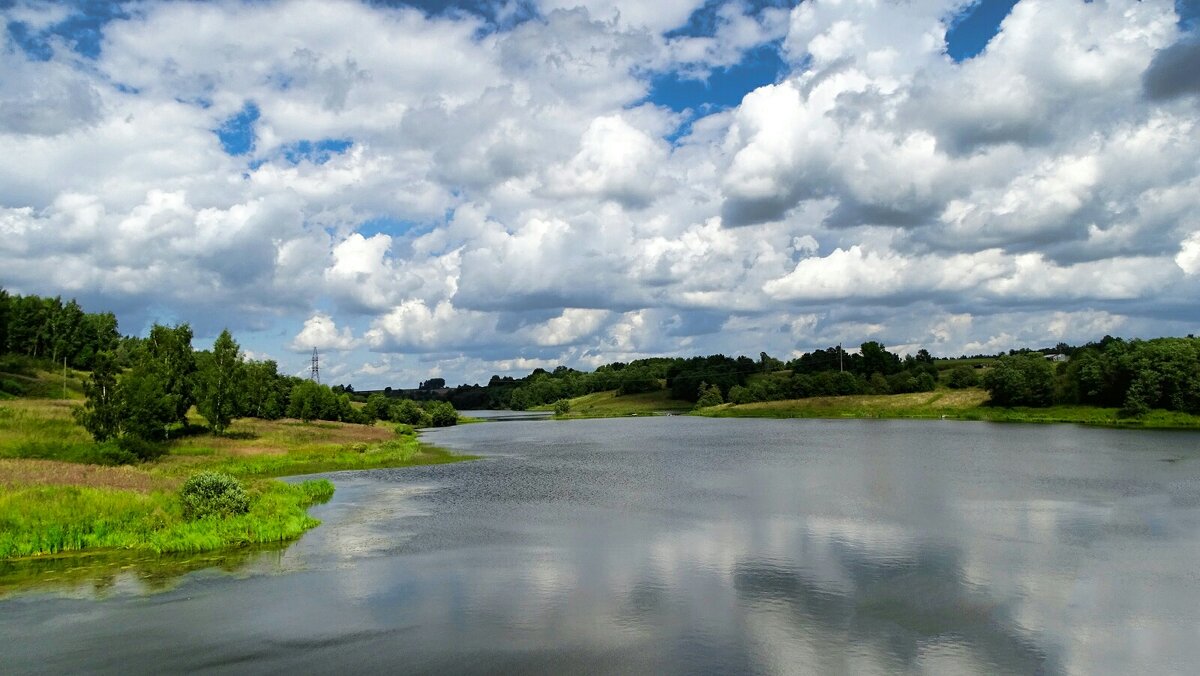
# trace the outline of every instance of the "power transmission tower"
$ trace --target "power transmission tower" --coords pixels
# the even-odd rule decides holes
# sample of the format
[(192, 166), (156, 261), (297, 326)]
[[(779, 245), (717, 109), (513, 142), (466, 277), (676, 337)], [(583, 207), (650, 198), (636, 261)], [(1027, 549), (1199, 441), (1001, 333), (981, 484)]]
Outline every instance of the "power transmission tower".
[(314, 346), (312, 357), (310, 378), (313, 382), (320, 383), (319, 368), (319, 356), (316, 348)]

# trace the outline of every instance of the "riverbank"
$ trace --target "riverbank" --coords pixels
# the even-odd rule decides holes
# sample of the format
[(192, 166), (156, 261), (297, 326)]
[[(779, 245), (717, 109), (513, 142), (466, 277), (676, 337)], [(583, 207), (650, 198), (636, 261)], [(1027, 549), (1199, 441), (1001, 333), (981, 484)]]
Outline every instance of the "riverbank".
[[(662, 414), (660, 413), (682, 413), (692, 409), (692, 404), (686, 401), (671, 399), (669, 391), (661, 390), (654, 392), (625, 395), (617, 395), (616, 391), (602, 391), (570, 399), (570, 409), (566, 414), (554, 416), (559, 419), (604, 418)], [(554, 411), (554, 404), (548, 404), (531, 408), (532, 411)]]
[(1032, 423), (1069, 423), (1109, 427), (1143, 429), (1200, 429), (1200, 416), (1177, 412), (1156, 410), (1137, 418), (1121, 417), (1118, 409), (1076, 405), (1040, 408), (1020, 407), (1007, 408), (987, 405), (988, 392), (977, 388), (892, 395), (865, 395), (824, 397), (734, 405), (726, 404), (690, 412), (694, 415), (711, 417), (772, 418), (843, 418), (942, 419), (976, 421)]
[[(569, 400), (570, 412), (555, 419), (619, 417), (664, 414), (684, 414), (718, 418), (732, 417), (749, 418), (877, 419), (943, 419), (977, 421), (1033, 423), (1069, 423), (1120, 428), (1149, 429), (1200, 429), (1200, 416), (1156, 409), (1138, 418), (1121, 417), (1118, 409), (1076, 405), (1041, 408), (1018, 407), (1007, 408), (988, 405), (988, 393), (980, 388), (950, 389), (944, 388), (929, 392), (889, 395), (834, 396), (741, 404), (725, 404), (693, 411), (691, 403), (670, 399), (668, 391), (619, 396), (614, 391), (598, 392)], [(533, 410), (554, 410), (551, 404)]]
[[(14, 399), (0, 402), (0, 560), (112, 549), (165, 553), (196, 552), (291, 540), (320, 523), (306, 512), (307, 508), (331, 497), (334, 487), (327, 479), (288, 485), (273, 478), (326, 472), (448, 463), (472, 458), (422, 444), (410, 427), (382, 423), (372, 427), (345, 423), (239, 419), (220, 437), (203, 430), (198, 417), (175, 439), (164, 445), (165, 454), (153, 461), (117, 467), (103, 466), (104, 452), (71, 418), (72, 400)], [(188, 477), (203, 470), (231, 474), (244, 484), (250, 497), (250, 512), (234, 517), (185, 520), (178, 490)]]

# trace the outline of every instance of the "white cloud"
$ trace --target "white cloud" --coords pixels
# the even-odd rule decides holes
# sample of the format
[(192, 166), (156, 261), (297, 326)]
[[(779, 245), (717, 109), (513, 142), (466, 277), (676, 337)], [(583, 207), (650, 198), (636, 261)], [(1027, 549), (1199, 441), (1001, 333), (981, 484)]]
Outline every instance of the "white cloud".
[[(1181, 37), (1173, 2), (1021, 0), (982, 54), (958, 64), (944, 54), (946, 21), (965, 4), (959, 0), (805, 2), (788, 11), (733, 1), (706, 8), (714, 34), (665, 36), (705, 3), (694, 0), (654, 3), (595, 0), (543, 1), (540, 18), (497, 30), (467, 12), (431, 18), (416, 9), (304, 0), (290, 3), (148, 3), (102, 27), (101, 53), (93, 62), (52, 39), (48, 60), (30, 59), (12, 42), (0, 57), (0, 264), (6, 289), (82, 296), (90, 307), (116, 309), (129, 332), (162, 315), (256, 331), (256, 351), (350, 349), (340, 366), (365, 378), (416, 377), (433, 367), (486, 378), (493, 363), (597, 363), (658, 353), (790, 351), (871, 336), (900, 345), (974, 351), (1118, 330), (1151, 335), (1195, 328), (1181, 313), (1200, 290), (1200, 141), (1194, 97), (1146, 98), (1147, 69)], [(781, 40), (789, 71), (724, 112), (670, 110), (653, 84), (657, 74), (705, 78), (771, 40)], [(229, 156), (213, 131), (250, 102), (259, 109), (252, 150)], [(64, 6), (34, 1), (4, 11), (39, 31), (66, 17)], [(300, 142), (347, 141), (341, 153), (288, 160)], [(395, 353), (395, 370), (368, 353)], [(305, 325), (290, 342), (280, 327)], [(348, 326), (369, 327), (357, 341)]]
[(315, 313), (305, 321), (303, 327), (290, 343), (290, 349), (300, 352), (307, 352), (315, 348), (319, 350), (347, 350), (352, 349), (358, 344), (348, 327), (339, 330), (335, 322), (331, 316), (321, 313)]
[(1188, 275), (1195, 275), (1200, 274), (1200, 230), (1190, 234), (1181, 244), (1179, 252), (1174, 259), (1176, 264)]

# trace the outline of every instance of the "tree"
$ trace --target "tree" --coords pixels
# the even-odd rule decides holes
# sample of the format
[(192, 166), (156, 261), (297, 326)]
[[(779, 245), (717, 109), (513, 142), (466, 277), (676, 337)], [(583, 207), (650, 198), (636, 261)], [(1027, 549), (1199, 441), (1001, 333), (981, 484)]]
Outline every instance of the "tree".
[(392, 420), (392, 406), (390, 400), (382, 394), (378, 393), (374, 393), (368, 397), (367, 401), (364, 407), (365, 414), (371, 418), (379, 420)]
[(289, 388), (284, 378), (279, 377), (275, 361), (252, 361), (244, 363), (242, 369), (243, 375), (239, 408), (244, 415), (265, 419), (276, 419), (284, 415)]
[(963, 389), (977, 386), (979, 380), (974, 368), (966, 365), (959, 365), (952, 368), (948, 376), (947, 385), (953, 389)]
[(185, 423), (187, 411), (194, 404), (193, 383), (193, 375), (196, 371), (195, 356), (191, 344), (193, 334), (189, 324), (183, 323), (172, 328), (156, 324), (152, 327), (146, 346), (149, 363), (157, 372), (174, 422)]
[(118, 385), (120, 415), (122, 436), (148, 441), (160, 440), (168, 435), (169, 426), (177, 421), (173, 398), (167, 392), (166, 385), (160, 370), (151, 363), (144, 362), (137, 365), (121, 378)]
[(1021, 406), (1044, 407), (1052, 404), (1055, 390), (1054, 368), (1042, 355), (1034, 353), (999, 357), (983, 378), (984, 387), (989, 391), (992, 403), (1002, 406)]
[(95, 363), (91, 376), (84, 385), (86, 400), (82, 407), (74, 409), (76, 421), (89, 432), (95, 440), (101, 442), (117, 437), (120, 432), (122, 414), (117, 384), (117, 368), (112, 353), (103, 352), (96, 356)]
[(422, 426), (423, 421), (423, 417), (427, 415), (412, 399), (401, 399), (392, 406), (392, 420), (398, 422), (416, 426)]
[(320, 390), (320, 385), (311, 381), (302, 381), (292, 387), (287, 413), (288, 416), (307, 422), (320, 417), (321, 413)]
[(860, 348), (861, 360), (861, 367), (857, 371), (860, 375), (869, 376), (874, 373), (880, 373), (886, 376), (900, 371), (902, 367), (898, 356), (887, 351), (881, 343), (874, 341), (869, 341), (861, 344)]
[(451, 404), (447, 402), (435, 401), (428, 404), (427, 410), (431, 418), (431, 424), (435, 427), (444, 427), (456, 425), (458, 421), (458, 416), (457, 412)]
[(716, 385), (708, 385), (702, 382), (698, 390), (698, 396), (695, 408), (704, 408), (723, 404), (724, 400), (721, 393), (720, 387)]
[(570, 412), (571, 407), (569, 399), (558, 399), (554, 405), (554, 414), (557, 416), (563, 416)]
[(241, 414), (238, 398), (244, 384), (244, 369), (238, 346), (228, 331), (224, 329), (214, 343), (212, 353), (204, 355), (197, 373), (196, 384), (196, 406), (215, 434), (222, 435), (235, 417)]

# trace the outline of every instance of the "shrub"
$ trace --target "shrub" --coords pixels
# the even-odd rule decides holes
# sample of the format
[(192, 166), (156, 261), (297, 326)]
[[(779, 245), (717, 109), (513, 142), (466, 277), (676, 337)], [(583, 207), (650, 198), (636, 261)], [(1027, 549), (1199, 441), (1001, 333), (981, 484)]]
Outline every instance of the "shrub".
[(749, 388), (741, 385), (735, 385), (730, 389), (729, 396), (729, 401), (736, 405), (750, 403), (755, 401)]
[(156, 459), (160, 457), (166, 453), (166, 448), (161, 444), (136, 437), (126, 436), (117, 440), (117, 444), (121, 450), (141, 461), (148, 461)]
[(947, 381), (947, 385), (953, 389), (962, 389), (978, 386), (979, 380), (974, 368), (966, 365), (960, 365), (953, 368), (950, 372)]
[(699, 395), (695, 408), (704, 408), (723, 404), (724, 400), (719, 386), (715, 384), (708, 385), (702, 382), (698, 390)]
[(1054, 368), (1039, 354), (1027, 355), (1003, 356), (996, 360), (993, 367), (984, 375), (983, 382), (985, 388), (989, 391), (991, 402), (996, 405), (1008, 407), (1017, 406), (1046, 407), (1052, 404), (1055, 388), (1055, 377)]
[(235, 478), (227, 474), (204, 471), (191, 476), (185, 483), (181, 490), (181, 498), (185, 518), (192, 520), (215, 516), (224, 517), (249, 512), (249, 497), (241, 483)]
[(412, 425), (404, 423), (399, 423), (394, 426), (393, 431), (398, 436), (415, 436), (415, 431)]
[(563, 416), (570, 412), (570, 402), (566, 399), (558, 399), (554, 405), (554, 412), (556, 416)]
[(0, 378), (0, 392), (17, 396), (19, 396), (25, 393), (25, 389), (23, 385), (15, 380), (4, 378)]
[(458, 421), (458, 414), (454, 407), (448, 402), (430, 402), (428, 405), (428, 412), (430, 416), (430, 421), (433, 427), (446, 427), (456, 425)]

